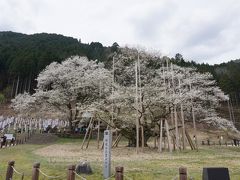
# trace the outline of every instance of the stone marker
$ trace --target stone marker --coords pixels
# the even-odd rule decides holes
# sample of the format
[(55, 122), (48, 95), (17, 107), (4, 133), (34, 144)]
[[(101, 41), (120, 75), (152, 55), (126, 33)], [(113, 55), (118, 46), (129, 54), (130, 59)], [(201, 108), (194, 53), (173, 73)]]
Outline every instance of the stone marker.
[(103, 164), (104, 162), (103, 167), (103, 175), (105, 179), (110, 177), (111, 175), (111, 154), (112, 138), (112, 134), (110, 130), (105, 130), (104, 133), (104, 155)]
[(83, 161), (85, 162), (79, 162), (81, 163), (77, 164), (76, 169), (76, 173), (79, 174), (92, 174), (92, 172), (93, 174), (92, 169), (89, 162)]

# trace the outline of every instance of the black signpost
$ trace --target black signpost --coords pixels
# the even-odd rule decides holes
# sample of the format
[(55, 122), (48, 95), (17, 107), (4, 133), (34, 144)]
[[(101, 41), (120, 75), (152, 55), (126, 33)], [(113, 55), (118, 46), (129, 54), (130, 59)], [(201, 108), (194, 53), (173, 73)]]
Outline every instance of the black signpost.
[(209, 168), (203, 168), (203, 173), (202, 180), (230, 180), (230, 178), (228, 168), (218, 167), (209, 167), (211, 168), (207, 167)]

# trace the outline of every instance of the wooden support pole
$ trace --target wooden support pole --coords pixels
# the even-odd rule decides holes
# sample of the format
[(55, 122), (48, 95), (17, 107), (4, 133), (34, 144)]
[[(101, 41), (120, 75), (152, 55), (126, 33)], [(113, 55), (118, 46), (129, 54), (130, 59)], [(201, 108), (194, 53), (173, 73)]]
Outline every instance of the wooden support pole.
[(174, 107), (174, 114), (175, 128), (176, 143), (176, 150), (178, 150), (180, 148), (179, 143), (179, 138), (178, 123), (177, 112), (177, 108), (175, 104)]
[(76, 166), (74, 165), (70, 165), (68, 168), (67, 176), (67, 180), (75, 180), (75, 170)]
[[(164, 136), (163, 139), (164, 146), (164, 150), (168, 149), (166, 147), (166, 136)], [(164, 128), (164, 125), (163, 126)]]
[(142, 124), (141, 126), (141, 141), (142, 145), (141, 143), (142, 149), (142, 153), (144, 150), (144, 144), (145, 146), (144, 141), (145, 141), (144, 138), (144, 128)]
[(14, 166), (15, 162), (16, 161), (9, 161), (8, 164), (6, 175), (6, 180), (12, 180), (13, 174), (13, 170), (12, 166)]
[(139, 151), (139, 120), (138, 113), (139, 107), (138, 100), (139, 102), (138, 93), (138, 62), (136, 62), (135, 65), (135, 73), (136, 79), (135, 77), (136, 92), (135, 102), (136, 108), (136, 125), (135, 123), (136, 127), (136, 151), (138, 155)]
[(115, 170), (115, 180), (123, 180), (124, 174), (123, 175), (124, 171), (124, 167), (116, 167)]
[(92, 124), (92, 118), (93, 120), (92, 116), (88, 126), (87, 130), (85, 134), (84, 139), (81, 146), (81, 149), (83, 149), (84, 144), (86, 140), (88, 133), (90, 129), (90, 125)]
[(186, 148), (186, 143), (185, 128), (185, 122), (183, 108), (182, 102), (180, 105), (181, 110), (181, 114), (182, 126), (182, 136), (183, 150), (187, 149)]
[(32, 180), (39, 180), (39, 173), (40, 163), (36, 163), (33, 165), (32, 174)]
[(121, 139), (122, 135), (120, 133), (120, 136), (117, 141), (115, 146), (118, 147), (118, 145)]
[(122, 135), (120, 133), (112, 145), (112, 147), (116, 146), (117, 148), (117, 144), (120, 140)]
[[(192, 112), (193, 126), (194, 130), (195, 144), (195, 146), (198, 152), (198, 142), (197, 133), (196, 126), (195, 113), (193, 103), (192, 97), (191, 96), (191, 100), (192, 108), (191, 106)], [(190, 82), (189, 87), (191, 92), (192, 87)]]
[(198, 152), (198, 142), (197, 133), (196, 126), (195, 113), (193, 105), (192, 107), (192, 115), (193, 119), (194, 133), (194, 139), (195, 137), (194, 142), (195, 140), (194, 144), (195, 142), (195, 147)]
[(170, 110), (171, 121), (171, 125), (174, 126), (174, 116), (173, 107), (171, 107)]
[(196, 149), (194, 144), (191, 139), (191, 138), (186, 129), (185, 128), (185, 133), (190, 146), (192, 150)]
[(98, 126), (97, 139), (97, 147), (99, 150), (100, 144), (100, 119), (98, 119)]
[(176, 149), (176, 138), (174, 134), (172, 137), (173, 147), (173, 151), (177, 150)]
[(169, 153), (170, 152), (172, 152), (171, 141), (169, 131), (169, 126), (167, 120), (165, 120), (166, 131), (168, 142)]
[(158, 147), (157, 146), (157, 136), (155, 134), (154, 139), (154, 148)]
[(161, 121), (160, 119), (160, 124), (159, 129), (160, 127), (159, 131), (160, 135), (159, 142), (159, 151), (161, 154), (162, 150), (162, 139), (163, 131), (162, 133), (163, 127), (162, 129), (163, 123), (162, 119)]
[(87, 142), (86, 146), (86, 150), (88, 148), (90, 139), (92, 134), (93, 126), (93, 122), (90, 128), (90, 131)]
[(184, 167), (180, 167), (179, 170), (179, 180), (187, 180), (187, 168)]

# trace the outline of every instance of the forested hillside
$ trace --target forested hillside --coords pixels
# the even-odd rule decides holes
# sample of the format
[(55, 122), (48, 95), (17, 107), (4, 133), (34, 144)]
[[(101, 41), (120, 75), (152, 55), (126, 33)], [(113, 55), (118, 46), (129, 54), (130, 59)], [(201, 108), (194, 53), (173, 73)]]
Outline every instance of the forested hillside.
[(14, 96), (18, 93), (21, 93), (25, 91), (32, 92), (35, 87), (35, 79), (39, 72), (49, 64), (54, 61), (61, 61), (66, 58), (72, 55), (84, 55), (91, 59), (97, 59), (101, 61), (106, 60), (108, 54), (110, 54), (112, 48), (103, 47), (101, 43), (95, 42), (90, 43), (92, 44), (83, 44), (78, 40), (71, 37), (66, 37), (61, 35), (41, 33), (42, 34), (27, 35), (18, 33), (10, 32), (0, 32), (0, 90), (6, 98), (10, 98)]
[[(72, 55), (84, 55), (91, 59), (97, 59), (104, 62), (109, 62), (110, 54), (115, 51), (118, 45), (115, 43), (110, 47), (104, 47), (100, 42), (93, 42), (89, 44), (83, 44), (80, 40), (70, 37), (54, 34), (49, 34), (43, 33), (39, 34), (27, 35), (19, 33), (9, 32), (0, 32), (0, 91), (2, 92), (0, 95), (0, 102), (3, 94), (5, 98), (10, 98), (14, 96), (18, 93), (21, 93), (25, 91), (33, 92), (35, 87), (35, 79), (39, 72), (49, 64), (54, 61), (60, 61)], [(223, 91), (231, 95), (232, 102), (237, 105), (239, 104), (240, 94), (240, 60), (236, 60), (224, 63), (218, 65), (198, 64), (193, 61), (189, 62), (184, 59), (181, 54), (177, 54), (174, 58), (170, 58), (173, 62), (181, 66), (196, 66), (200, 72), (211, 72)]]
[(240, 98), (240, 59), (232, 60), (226, 63), (224, 63), (212, 65), (201, 63), (203, 64), (199, 64), (193, 61), (185, 61), (181, 54), (176, 54), (175, 58), (173, 59), (175, 63), (181, 66), (193, 66), (197, 68), (199, 72), (210, 72), (213, 76), (217, 82), (220, 87), (225, 93), (230, 95), (233, 104), (234, 104), (238, 106)]

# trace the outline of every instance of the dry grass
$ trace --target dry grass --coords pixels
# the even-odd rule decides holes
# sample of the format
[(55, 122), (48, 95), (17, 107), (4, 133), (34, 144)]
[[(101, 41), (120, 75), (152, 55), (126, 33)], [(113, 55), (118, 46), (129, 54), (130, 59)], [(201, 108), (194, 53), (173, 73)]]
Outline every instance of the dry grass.
[[(217, 167), (221, 166), (229, 168), (231, 177), (231, 180), (240, 180), (240, 171), (239, 167), (240, 163), (240, 147), (212, 146), (202, 146), (198, 152), (189, 150), (179, 152), (167, 153), (169, 152), (158, 153), (156, 149), (145, 148), (144, 153), (140, 153), (137, 155), (134, 148), (125, 147), (127, 142), (122, 141), (120, 147), (112, 149), (112, 171), (114, 174), (114, 167), (119, 166), (124, 166), (125, 175), (134, 180), (171, 180), (178, 175), (178, 167), (183, 166), (188, 168), (189, 175), (193, 177), (196, 180), (201, 179), (202, 168), (212, 166)], [(93, 169), (94, 174), (90, 176), (86, 176), (87, 180), (99, 180), (103, 179), (102, 174), (102, 150), (98, 150), (95, 141), (91, 141), (88, 149), (81, 150), (81, 140), (65, 139), (60, 138), (58, 142), (50, 145), (22, 145), (10, 148), (11, 149), (0, 149), (0, 172), (6, 170), (7, 161), (14, 159), (16, 162), (16, 168), (20, 171), (24, 171), (27, 175), (31, 174), (31, 168), (33, 163), (37, 161), (41, 162), (41, 169), (46, 173), (50, 175), (59, 175), (66, 176), (66, 167), (70, 164), (75, 164), (80, 161), (85, 160), (89, 161)], [(24, 179), (30, 179), (30, 175)]]
[[(189, 150), (171, 153), (166, 152), (162, 153), (158, 153), (156, 149), (145, 148), (143, 153), (136, 154), (135, 148), (124, 147), (126, 146), (123, 142), (120, 147), (112, 149), (112, 164), (113, 168), (116, 166), (124, 166), (126, 174), (133, 179), (139, 180), (172, 179), (177, 175), (179, 166), (184, 166), (188, 168), (190, 176), (194, 177), (194, 179), (201, 179), (202, 168), (211, 166), (218, 167), (228, 167), (230, 170), (232, 180), (233, 179), (239, 180), (240, 176), (240, 171), (238, 168), (240, 164), (240, 148), (236, 147), (214, 146), (202, 146), (198, 152)], [(63, 163), (76, 163), (83, 160), (87, 160), (92, 164), (96, 171), (101, 172), (102, 164), (102, 150), (98, 150), (95, 142), (91, 142), (91, 146), (87, 149), (82, 150), (80, 144), (81, 143), (73, 143), (55, 144), (35, 150), (33, 154), (47, 158), (49, 162), (57, 164)], [(98, 177), (91, 177), (92, 179), (102, 179)]]

